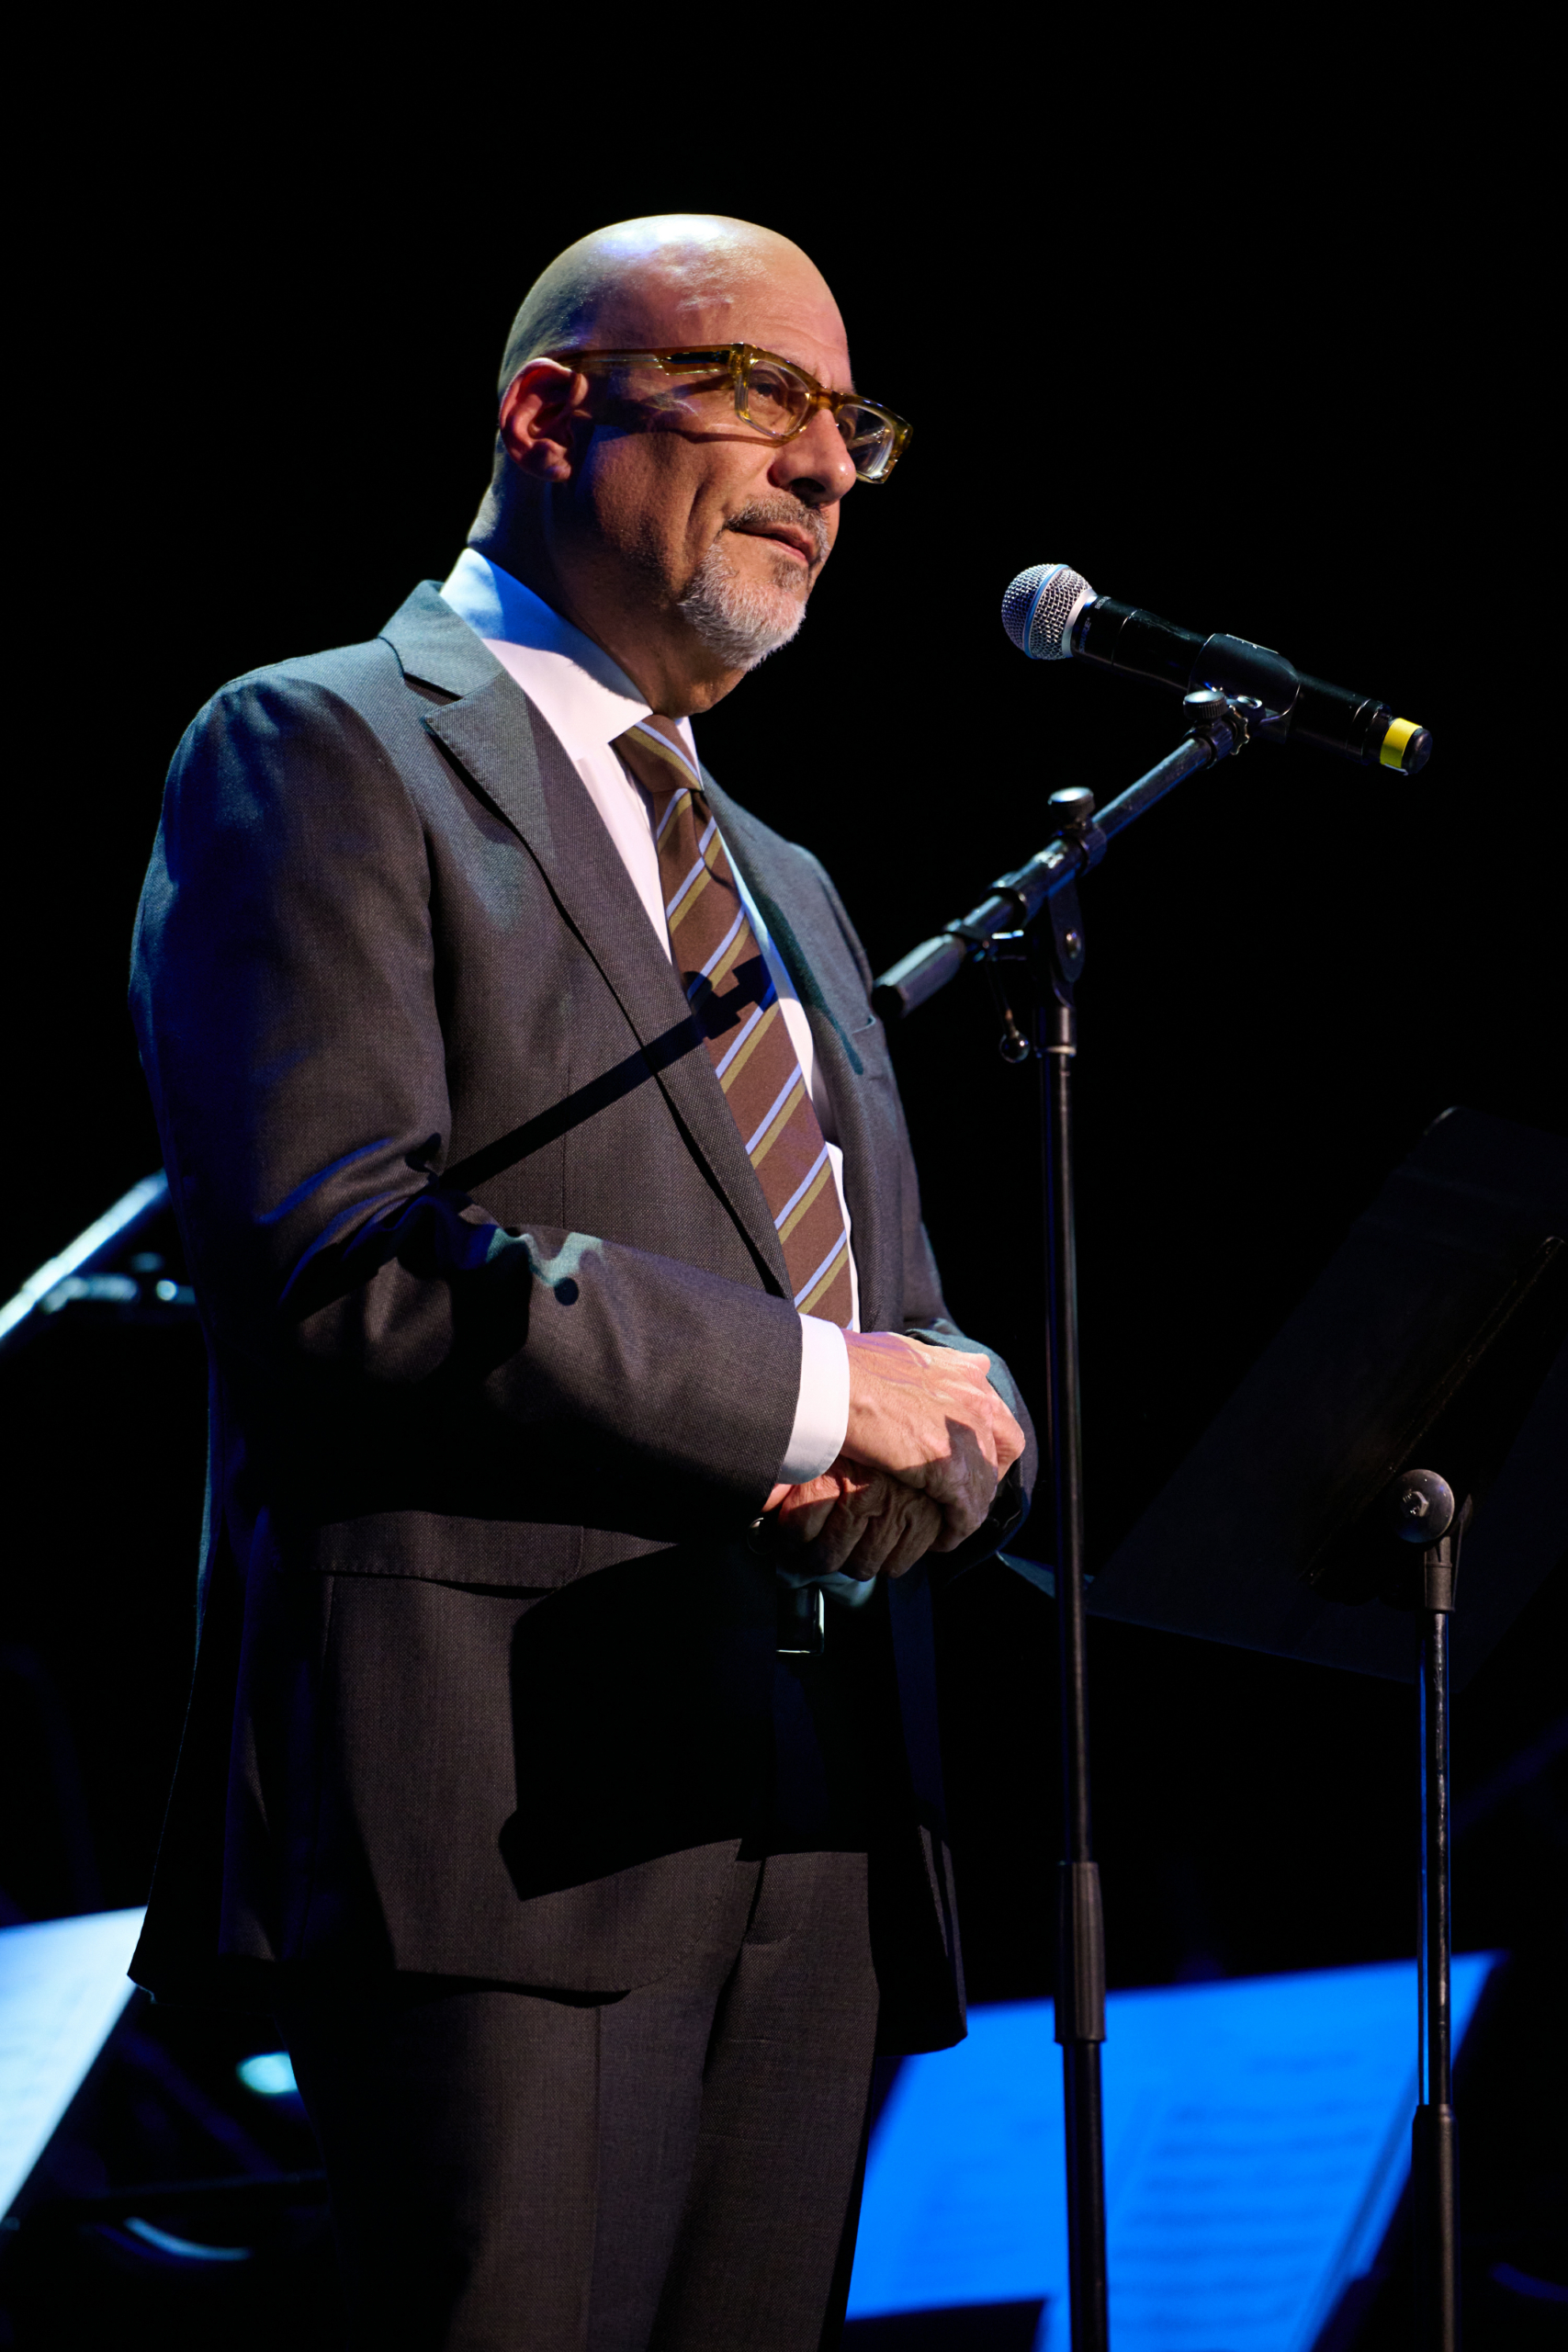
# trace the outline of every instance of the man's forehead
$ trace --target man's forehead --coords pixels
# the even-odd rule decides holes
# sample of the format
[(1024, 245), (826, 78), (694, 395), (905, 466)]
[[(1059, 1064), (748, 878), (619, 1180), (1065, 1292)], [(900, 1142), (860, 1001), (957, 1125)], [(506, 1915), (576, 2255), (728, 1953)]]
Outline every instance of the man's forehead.
[(850, 362), (842, 322), (829, 288), (807, 263), (795, 268), (726, 266), (710, 254), (650, 257), (627, 267), (602, 288), (583, 341), (603, 348), (662, 348), (746, 342), (789, 358), (838, 389), (850, 388)]

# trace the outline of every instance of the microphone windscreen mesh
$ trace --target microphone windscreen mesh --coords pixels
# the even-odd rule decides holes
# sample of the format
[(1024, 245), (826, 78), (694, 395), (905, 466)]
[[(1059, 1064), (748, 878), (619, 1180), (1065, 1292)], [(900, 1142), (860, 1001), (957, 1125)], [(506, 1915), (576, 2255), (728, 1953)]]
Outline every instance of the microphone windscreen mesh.
[(1033, 660), (1065, 659), (1069, 653), (1071, 630), (1081, 610), (1096, 594), (1087, 581), (1068, 565), (1038, 564), (1014, 577), (1004, 596), (1001, 610), (1002, 625), (1014, 646)]

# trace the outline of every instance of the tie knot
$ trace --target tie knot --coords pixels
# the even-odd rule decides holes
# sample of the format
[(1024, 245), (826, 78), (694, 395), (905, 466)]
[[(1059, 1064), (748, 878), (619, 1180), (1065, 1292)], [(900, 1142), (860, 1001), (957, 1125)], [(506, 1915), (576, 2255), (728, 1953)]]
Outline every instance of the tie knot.
[(681, 788), (701, 791), (701, 779), (673, 720), (660, 713), (652, 713), (615, 739), (613, 746), (634, 778), (660, 805)]

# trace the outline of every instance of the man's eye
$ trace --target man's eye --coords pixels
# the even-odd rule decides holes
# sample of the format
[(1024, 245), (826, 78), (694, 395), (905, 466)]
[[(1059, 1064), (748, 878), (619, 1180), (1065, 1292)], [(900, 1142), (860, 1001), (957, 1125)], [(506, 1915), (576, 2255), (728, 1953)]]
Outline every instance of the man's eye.
[(801, 396), (801, 387), (776, 368), (754, 368), (748, 379), (749, 390), (752, 396), (787, 406), (796, 403)]
[(807, 405), (805, 388), (796, 380), (782, 371), (765, 367), (752, 369), (747, 380), (747, 405), (753, 423), (770, 430), (781, 431), (799, 418)]

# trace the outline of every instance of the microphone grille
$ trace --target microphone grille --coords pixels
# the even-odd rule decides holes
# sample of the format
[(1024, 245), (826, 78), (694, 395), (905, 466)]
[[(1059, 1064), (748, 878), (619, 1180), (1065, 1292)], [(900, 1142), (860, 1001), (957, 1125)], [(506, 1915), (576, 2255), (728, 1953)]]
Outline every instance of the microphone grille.
[(1071, 629), (1085, 605), (1093, 599), (1095, 592), (1081, 575), (1066, 564), (1038, 564), (1014, 577), (1004, 596), (1001, 610), (1002, 625), (1015, 647), (1033, 660), (1058, 660), (1069, 655)]

